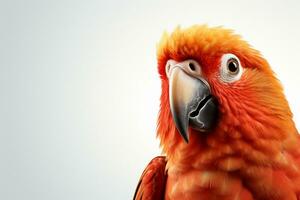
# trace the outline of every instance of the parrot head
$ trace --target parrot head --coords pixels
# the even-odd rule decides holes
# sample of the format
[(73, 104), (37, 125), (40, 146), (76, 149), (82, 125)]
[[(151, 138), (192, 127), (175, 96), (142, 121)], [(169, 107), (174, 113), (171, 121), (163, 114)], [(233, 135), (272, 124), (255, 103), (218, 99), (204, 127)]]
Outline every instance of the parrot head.
[(162, 84), (161, 105), (158, 120), (158, 136), (164, 151), (169, 155), (176, 155), (176, 151), (191, 151), (197, 153), (216, 148), (219, 152), (236, 154), (236, 151), (243, 152), (251, 151), (259, 146), (266, 149), (279, 149), (284, 147), (278, 141), (286, 141), (289, 135), (296, 135), (297, 131), (292, 120), (292, 114), (283, 92), (282, 87), (267, 62), (258, 51), (253, 48), (232, 31), (219, 27), (211, 28), (205, 25), (199, 25), (184, 29), (178, 28), (171, 34), (165, 33), (158, 45), (157, 49), (158, 69)]

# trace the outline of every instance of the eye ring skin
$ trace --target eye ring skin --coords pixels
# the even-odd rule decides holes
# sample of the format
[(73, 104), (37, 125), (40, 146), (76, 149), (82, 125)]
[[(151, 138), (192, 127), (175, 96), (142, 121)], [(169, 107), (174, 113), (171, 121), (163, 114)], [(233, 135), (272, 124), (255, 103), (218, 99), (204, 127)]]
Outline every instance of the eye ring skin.
[[(238, 58), (238, 57), (233, 54), (229, 53), (226, 53), (228, 54), (224, 54), (221, 58), (220, 67), (220, 78), (222, 82), (227, 83), (232, 83), (240, 79), (243, 73), (243, 68)], [(229, 70), (228, 64), (233, 61), (237, 64), (238, 69), (236, 73)]]

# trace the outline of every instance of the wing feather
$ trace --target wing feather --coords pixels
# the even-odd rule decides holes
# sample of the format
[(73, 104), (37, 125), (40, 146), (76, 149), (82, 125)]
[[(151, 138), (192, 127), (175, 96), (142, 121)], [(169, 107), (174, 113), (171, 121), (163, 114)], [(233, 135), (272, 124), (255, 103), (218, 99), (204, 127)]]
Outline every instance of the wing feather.
[(136, 200), (162, 200), (164, 199), (164, 195), (167, 176), (165, 169), (166, 164), (166, 160), (165, 156), (158, 156), (153, 159), (152, 159), (143, 172), (141, 176), (134, 195), (133, 199)]

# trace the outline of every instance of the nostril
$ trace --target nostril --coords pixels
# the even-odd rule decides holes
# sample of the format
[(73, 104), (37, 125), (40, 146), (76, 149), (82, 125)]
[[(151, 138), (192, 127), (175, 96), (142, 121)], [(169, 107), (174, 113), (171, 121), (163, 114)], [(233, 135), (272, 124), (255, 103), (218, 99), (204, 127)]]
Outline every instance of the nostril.
[(197, 70), (196, 69), (195, 64), (190, 62), (189, 64), (189, 68), (193, 71)]

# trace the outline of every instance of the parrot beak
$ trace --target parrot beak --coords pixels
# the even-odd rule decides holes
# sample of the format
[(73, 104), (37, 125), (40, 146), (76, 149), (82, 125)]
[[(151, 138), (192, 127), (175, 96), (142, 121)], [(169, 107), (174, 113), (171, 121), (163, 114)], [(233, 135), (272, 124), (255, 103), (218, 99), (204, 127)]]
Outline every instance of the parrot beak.
[[(210, 88), (208, 84), (203, 78), (199, 76), (195, 76), (192, 71), (188, 69), (190, 65), (189, 62), (185, 61), (181, 63), (172, 60), (167, 64), (169, 68), (166, 68), (169, 79), (169, 98), (171, 111), (174, 121), (179, 132), (186, 142), (188, 143), (189, 139), (189, 126), (194, 129), (200, 132), (206, 132), (212, 129), (216, 123), (218, 114), (218, 110), (217, 103), (216, 99), (211, 95)], [(197, 67), (200, 65), (194, 65), (193, 70), (195, 71), (195, 66)]]

